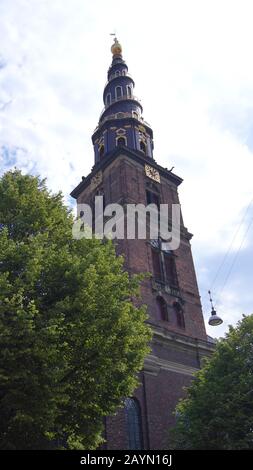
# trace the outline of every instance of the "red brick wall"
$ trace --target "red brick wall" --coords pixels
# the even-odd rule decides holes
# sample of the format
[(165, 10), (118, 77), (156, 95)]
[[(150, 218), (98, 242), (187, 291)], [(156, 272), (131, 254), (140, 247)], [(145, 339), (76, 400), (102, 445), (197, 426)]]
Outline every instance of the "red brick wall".
[[(206, 339), (206, 335), (198, 289), (194, 266), (192, 258), (190, 242), (187, 237), (187, 232), (183, 226), (183, 233), (186, 233), (182, 238), (180, 246), (175, 252), (175, 259), (180, 289), (184, 300), (184, 313), (185, 329), (181, 330), (172, 322), (163, 322), (159, 319), (156, 302), (156, 298), (159, 292), (153, 290), (151, 281), (144, 282), (142, 292), (143, 303), (147, 304), (150, 318), (154, 322), (159, 322), (163, 327), (171, 330), (180, 331), (184, 334), (195, 338)], [(114, 202), (127, 203), (141, 203), (146, 204), (146, 183), (152, 181), (144, 175), (144, 166), (131, 161), (126, 157), (122, 157), (115, 160), (110, 166), (105, 169), (103, 176), (103, 187), (106, 203)], [(122, 241), (117, 241), (117, 247), (118, 253), (123, 253), (125, 258), (125, 263), (128, 270), (133, 273), (144, 272), (148, 272), (152, 273), (151, 247), (146, 240), (126, 240)], [(162, 178), (161, 185), (157, 184), (160, 191), (162, 203), (166, 203), (170, 206), (174, 203), (178, 203), (178, 198), (177, 189), (174, 184)], [(78, 201), (85, 202), (90, 200), (90, 192), (88, 187), (80, 196)], [(177, 299), (163, 291), (162, 294), (169, 306)]]
[[(141, 407), (142, 417), (142, 425), (144, 445), (144, 449), (170, 449), (169, 429), (174, 426), (175, 420), (174, 411), (180, 397), (184, 395), (183, 387), (188, 386), (191, 379), (189, 376), (169, 371), (161, 370), (157, 377), (146, 373), (144, 378), (145, 382), (146, 402), (145, 405), (144, 387), (142, 383), (135, 393), (135, 396), (138, 400)], [(126, 422), (124, 410), (122, 407), (116, 416), (106, 418), (106, 437), (107, 439), (106, 448), (111, 450), (118, 449), (128, 449)]]
[[(188, 385), (191, 379), (190, 372), (180, 372), (180, 367), (199, 369), (198, 349), (194, 345), (195, 338), (206, 342), (206, 335), (192, 255), (189, 241), (191, 237), (186, 228), (182, 224), (182, 235), (180, 247), (174, 252), (180, 290), (184, 303), (183, 307), (184, 313), (185, 329), (180, 328), (172, 321), (162, 321), (159, 317), (156, 300), (159, 291), (150, 278), (142, 283), (142, 302), (148, 306), (149, 322), (164, 332), (169, 332), (190, 341), (189, 346), (178, 347), (178, 341), (166, 341), (166, 334), (153, 341), (152, 348), (152, 354), (161, 361), (180, 365), (177, 372), (169, 367), (159, 366), (155, 372), (140, 373), (141, 386), (136, 390), (135, 395), (138, 399), (142, 410), (142, 421), (144, 444), (144, 448), (159, 449), (167, 448), (169, 444), (168, 430), (175, 423), (173, 413), (178, 400), (183, 394), (183, 387)], [(142, 203), (146, 205), (146, 184), (153, 181), (146, 177), (144, 170), (144, 164), (138, 163), (125, 156), (115, 158), (109, 166), (104, 169), (102, 186), (105, 196), (106, 204), (114, 202), (124, 203)], [(117, 252), (124, 254), (126, 267), (131, 273), (152, 272), (151, 246), (147, 240), (122, 240), (116, 242)], [(127, 449), (127, 439), (124, 409), (122, 407), (116, 416), (106, 418), (107, 449)], [(177, 188), (174, 183), (162, 177), (161, 184), (156, 183), (159, 188), (162, 202), (171, 205), (179, 202)], [(88, 186), (78, 198), (78, 202), (89, 202), (93, 193)], [(163, 290), (161, 293), (169, 306), (177, 299)]]

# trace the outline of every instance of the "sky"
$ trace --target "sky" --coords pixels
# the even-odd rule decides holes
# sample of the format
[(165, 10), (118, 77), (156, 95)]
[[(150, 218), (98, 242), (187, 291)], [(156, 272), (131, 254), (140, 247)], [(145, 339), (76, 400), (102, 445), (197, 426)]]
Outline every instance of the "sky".
[[(74, 204), (69, 193), (90, 170), (93, 164), (93, 152), (91, 137), (103, 107), (102, 96), (107, 70), (111, 62), (111, 33), (116, 32), (123, 49), (123, 56), (136, 83), (135, 94), (140, 97), (144, 110), (143, 116), (153, 127), (155, 145), (154, 158), (161, 165), (169, 168), (174, 165), (174, 172), (183, 178), (180, 193), (184, 223), (193, 235), (192, 248), (208, 335), (220, 337), (245, 314), (253, 313), (252, 265), (253, 255), (253, 74), (252, 55), (253, 33), (252, 23), (253, 2), (245, 0), (159, 0), (155, 1), (67, 0), (0, 0), (0, 175), (15, 165), (25, 173), (38, 174), (47, 178), (48, 186), (54, 192), (62, 189), (67, 204)], [(207, 323), (210, 312), (207, 290), (211, 288), (217, 313), (223, 318), (223, 325), (210, 328)]]

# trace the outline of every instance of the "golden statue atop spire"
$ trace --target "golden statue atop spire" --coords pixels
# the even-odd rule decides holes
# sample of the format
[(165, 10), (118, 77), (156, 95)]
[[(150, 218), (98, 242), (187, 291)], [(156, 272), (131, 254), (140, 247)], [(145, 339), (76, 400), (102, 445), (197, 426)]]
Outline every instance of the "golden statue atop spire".
[(111, 33), (112, 36), (114, 36), (114, 43), (111, 47), (111, 51), (114, 57), (116, 55), (121, 55), (122, 53), (122, 47), (120, 43), (119, 43), (117, 38), (115, 34), (116, 33)]

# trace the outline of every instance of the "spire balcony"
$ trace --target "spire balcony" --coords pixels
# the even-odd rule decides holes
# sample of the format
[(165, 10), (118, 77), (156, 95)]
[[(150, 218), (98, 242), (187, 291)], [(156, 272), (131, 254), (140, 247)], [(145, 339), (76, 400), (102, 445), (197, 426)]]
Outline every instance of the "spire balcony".
[(105, 105), (100, 115), (99, 120), (100, 120), (103, 114), (109, 107), (118, 102), (124, 101), (127, 100), (133, 101), (137, 102), (140, 106), (142, 109), (142, 106), (140, 100), (136, 96), (132, 95), (132, 96), (126, 94), (116, 98), (112, 98), (109, 103)]
[(116, 73), (111, 74), (109, 79), (107, 81), (104, 87), (105, 89), (106, 87), (109, 83), (116, 78), (127, 77), (129, 78), (134, 82), (133, 78), (130, 73), (129, 73), (124, 70), (122, 72), (118, 71), (114, 72)]
[(132, 114), (134, 113), (124, 112), (116, 112), (118, 113), (111, 114), (107, 116), (100, 121), (99, 122), (94, 131), (94, 134), (99, 128), (99, 127), (103, 125), (104, 123), (105, 122), (109, 120), (121, 119), (128, 118), (133, 118), (140, 122), (140, 124), (144, 125), (150, 128), (151, 130), (151, 126), (147, 121), (146, 122), (142, 116), (136, 116)]

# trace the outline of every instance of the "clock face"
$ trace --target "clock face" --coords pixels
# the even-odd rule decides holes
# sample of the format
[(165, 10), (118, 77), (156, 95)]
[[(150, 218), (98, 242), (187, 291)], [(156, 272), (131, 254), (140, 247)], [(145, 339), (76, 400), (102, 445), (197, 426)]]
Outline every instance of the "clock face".
[(145, 165), (145, 172), (146, 176), (147, 176), (151, 179), (155, 181), (160, 183), (160, 175), (158, 171), (154, 168), (148, 165)]

